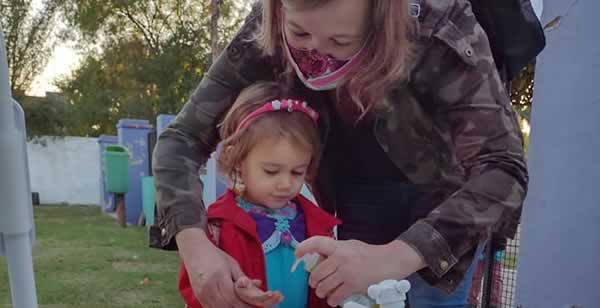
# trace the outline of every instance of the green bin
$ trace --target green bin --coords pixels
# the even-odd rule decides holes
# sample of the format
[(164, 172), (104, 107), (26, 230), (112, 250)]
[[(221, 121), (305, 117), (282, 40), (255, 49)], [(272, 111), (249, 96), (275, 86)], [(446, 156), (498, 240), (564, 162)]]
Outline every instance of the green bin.
[(105, 184), (107, 192), (124, 194), (128, 192), (129, 176), (129, 152), (125, 147), (119, 146), (107, 146), (104, 153), (105, 167)]
[(142, 177), (142, 205), (144, 214), (146, 218), (146, 225), (150, 226), (154, 224), (154, 217), (155, 197), (155, 193), (154, 178), (151, 176)]

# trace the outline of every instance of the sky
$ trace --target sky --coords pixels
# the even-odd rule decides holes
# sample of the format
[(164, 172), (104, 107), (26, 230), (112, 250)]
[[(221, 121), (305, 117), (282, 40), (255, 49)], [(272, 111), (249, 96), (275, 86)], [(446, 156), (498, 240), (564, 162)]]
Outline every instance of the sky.
[(54, 80), (62, 76), (71, 72), (77, 65), (81, 59), (81, 57), (74, 49), (70, 47), (68, 43), (63, 43), (58, 45), (45, 68), (39, 76), (34, 81), (28, 94), (34, 96), (44, 96), (46, 92), (53, 92), (58, 90), (53, 84)]
[[(44, 96), (46, 92), (53, 92), (58, 90), (53, 84), (54, 80), (72, 71), (77, 65), (82, 58), (74, 49), (69, 46), (69, 42), (62, 42), (57, 45), (45, 68), (42, 71), (34, 80), (28, 94), (34, 96)], [(43, 0), (32, 0), (32, 6), (36, 9), (40, 9), (42, 6)]]

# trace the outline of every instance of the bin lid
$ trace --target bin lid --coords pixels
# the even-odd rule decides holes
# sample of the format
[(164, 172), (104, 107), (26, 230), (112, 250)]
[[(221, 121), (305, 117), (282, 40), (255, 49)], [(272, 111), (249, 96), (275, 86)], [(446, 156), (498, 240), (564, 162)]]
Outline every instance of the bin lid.
[(98, 138), (98, 143), (112, 143), (117, 144), (118, 142), (118, 136), (108, 135), (100, 135)]
[(148, 120), (132, 119), (120, 119), (117, 125), (117, 128), (134, 128), (145, 129), (149, 129), (153, 128), (153, 127)]
[(126, 147), (115, 145), (110, 145), (112, 146), (107, 146), (105, 150), (105, 153), (110, 154), (115, 154), (119, 155), (124, 154), (129, 155), (129, 151)]
[(164, 125), (168, 125), (176, 116), (171, 114), (159, 114), (157, 117), (157, 122)]

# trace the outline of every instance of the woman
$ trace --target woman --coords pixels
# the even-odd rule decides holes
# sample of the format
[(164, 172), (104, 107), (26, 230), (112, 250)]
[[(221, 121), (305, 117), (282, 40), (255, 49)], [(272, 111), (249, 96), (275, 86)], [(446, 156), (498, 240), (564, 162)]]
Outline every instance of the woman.
[(327, 297), (329, 305), (337, 305), (350, 294), (365, 291), (369, 284), (386, 279), (410, 279), (413, 285), (408, 297), (412, 307), (462, 307), (466, 302), (471, 268), (480, 244), (492, 230), (511, 237), (515, 231), (528, 181), (519, 127), (495, 66), (486, 36), (476, 20), (467, 0), (377, 0), (265, 0), (254, 8), (242, 29), (212, 67), (174, 122), (159, 138), (153, 166), (156, 179), (159, 231), (152, 234), (153, 245), (169, 249), (177, 248), (187, 267), (197, 297), (205, 307), (246, 307), (233, 294), (233, 281), (243, 275), (234, 261), (212, 245), (203, 232), (207, 219), (201, 200), (202, 185), (198, 180), (197, 171), (217, 146), (217, 123), (243, 88), (259, 80), (278, 80), (306, 90), (319, 114), (325, 148), (318, 176), (310, 185), (319, 205), (343, 220), (338, 232), (339, 241), (317, 237), (299, 245), (297, 255), (315, 251), (328, 257), (311, 273), (310, 282), (319, 297)]

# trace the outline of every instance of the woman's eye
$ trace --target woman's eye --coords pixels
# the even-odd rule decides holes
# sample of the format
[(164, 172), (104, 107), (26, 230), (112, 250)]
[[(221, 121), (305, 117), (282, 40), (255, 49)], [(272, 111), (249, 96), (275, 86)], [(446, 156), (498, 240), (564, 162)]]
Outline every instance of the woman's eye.
[(345, 47), (351, 45), (351, 42), (341, 42), (336, 40), (332, 40), (334, 44), (335, 45), (341, 47)]

